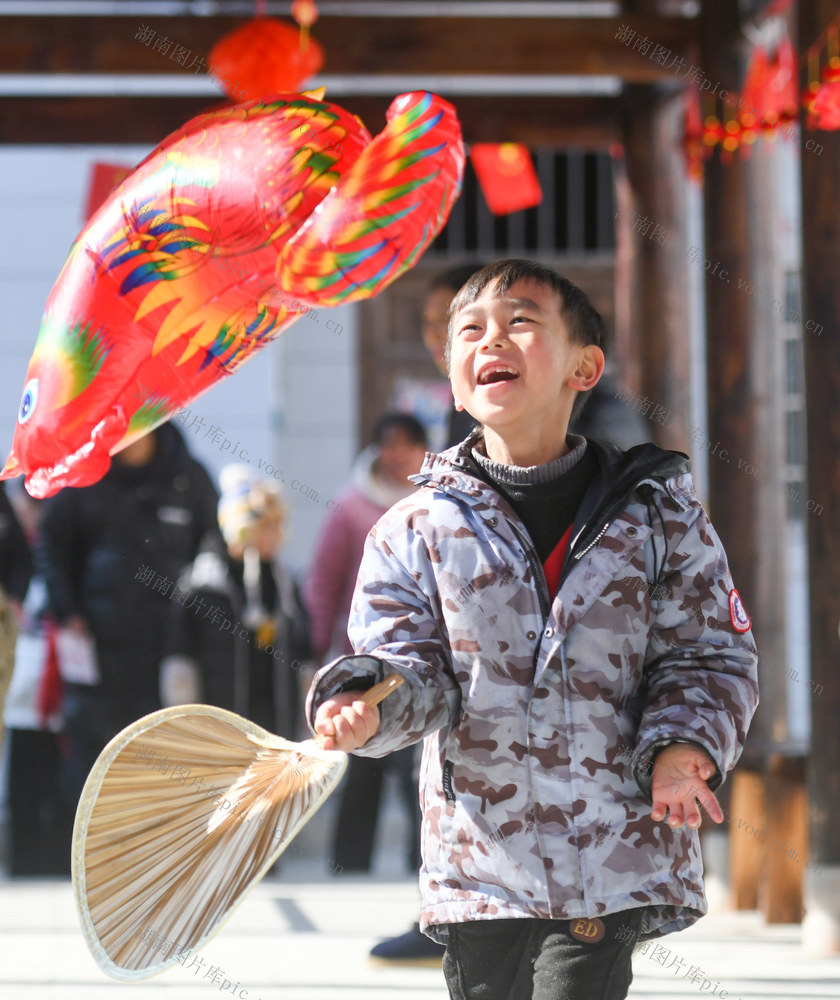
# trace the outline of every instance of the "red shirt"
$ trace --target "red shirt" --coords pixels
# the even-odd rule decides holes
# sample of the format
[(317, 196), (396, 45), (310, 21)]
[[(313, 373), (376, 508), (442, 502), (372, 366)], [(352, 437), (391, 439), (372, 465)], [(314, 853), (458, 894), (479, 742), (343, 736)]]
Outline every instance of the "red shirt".
[(569, 542), (572, 529), (570, 524), (552, 552), (543, 564), (543, 568), (548, 586), (549, 594), (552, 601), (558, 590), (561, 572)]

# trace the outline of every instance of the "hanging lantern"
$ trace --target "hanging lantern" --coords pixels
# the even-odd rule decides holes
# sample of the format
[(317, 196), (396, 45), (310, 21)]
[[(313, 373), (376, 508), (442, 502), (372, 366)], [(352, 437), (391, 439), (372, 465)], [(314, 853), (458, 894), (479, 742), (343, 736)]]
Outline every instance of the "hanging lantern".
[(744, 128), (735, 116), (724, 124), (723, 137), (721, 144), (722, 150), (722, 159), (726, 162), (731, 162), (732, 155), (741, 145), (744, 133)]
[(228, 95), (239, 100), (255, 99), (275, 94), (299, 92), (304, 81), (319, 71), (324, 64), (324, 53), (319, 43), (310, 37), (302, 22), (300, 31), (281, 21), (260, 17), (241, 26), (218, 41), (210, 51), (208, 63), (211, 74), (217, 78)]
[[(840, 14), (838, 14), (821, 37), (808, 51), (808, 70), (809, 86), (803, 99), (808, 112), (808, 128), (829, 131), (840, 130)], [(828, 59), (821, 76), (819, 72), (820, 53), (824, 43)]]
[(757, 133), (767, 128), (768, 114), (775, 113), (769, 88), (770, 78), (770, 63), (765, 50), (761, 47), (755, 47), (749, 62), (740, 98), (737, 119), (742, 135), (750, 134), (753, 142)]
[(722, 143), (725, 136), (725, 131), (722, 122), (714, 111), (705, 116), (703, 120), (702, 141), (707, 150), (706, 156), (710, 155), (715, 145)]
[(491, 212), (496, 215), (503, 215), (533, 207), (541, 203), (543, 195), (529, 151), (524, 145), (516, 143), (493, 144), (479, 143), (471, 145), (470, 156), (480, 187)]
[(840, 130), (840, 58), (831, 58), (822, 75), (822, 80), (814, 95), (811, 110), (814, 122), (814, 127), (821, 130), (828, 131)]

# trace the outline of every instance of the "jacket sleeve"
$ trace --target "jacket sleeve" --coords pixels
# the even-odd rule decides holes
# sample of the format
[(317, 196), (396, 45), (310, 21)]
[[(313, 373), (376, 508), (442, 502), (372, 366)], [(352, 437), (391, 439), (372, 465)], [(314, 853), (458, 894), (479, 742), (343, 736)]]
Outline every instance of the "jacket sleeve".
[(307, 699), (306, 714), (311, 729), (316, 711), (321, 702), (341, 690), (367, 687), (396, 671), (406, 681), (379, 705), (380, 725), (376, 734), (355, 754), (377, 758), (411, 745), (457, 719), (460, 707), (460, 689), (454, 675), (437, 598), (437, 590), (424, 540), (406, 526), (406, 514), (395, 507), (379, 522), (368, 536), (353, 601), (348, 632), (356, 654), (337, 659), (316, 673)]
[(658, 748), (675, 741), (693, 742), (705, 749), (719, 769), (709, 786), (717, 787), (739, 758), (758, 699), (756, 648), (748, 620), (738, 621), (739, 605), (722, 543), (693, 492), (685, 489), (681, 498), (688, 507), (675, 516), (666, 510), (664, 519), (668, 553), (658, 589), (653, 592), (654, 621), (649, 640), (645, 669), (647, 692), (635, 748), (637, 782), (648, 797), (650, 790), (650, 762)]

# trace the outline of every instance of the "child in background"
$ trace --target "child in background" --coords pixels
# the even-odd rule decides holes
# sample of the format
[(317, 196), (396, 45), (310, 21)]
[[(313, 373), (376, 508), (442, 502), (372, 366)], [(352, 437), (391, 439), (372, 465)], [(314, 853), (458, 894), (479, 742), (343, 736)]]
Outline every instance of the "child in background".
[[(355, 650), (318, 671), (306, 706), (311, 727), (332, 747), (375, 758), (425, 739), (420, 789), (423, 806), (422, 929), (447, 944), (443, 969), (452, 1000), (622, 1000), (632, 979), (627, 933), (644, 940), (687, 927), (706, 912), (698, 836), (700, 802), (716, 823), (723, 817), (713, 791), (735, 764), (757, 702), (756, 655), (748, 618), (730, 576), (723, 548), (694, 492), (686, 456), (645, 444), (626, 451), (566, 433), (570, 418), (600, 377), (604, 366), (602, 321), (582, 291), (547, 266), (510, 259), (475, 274), (452, 301), (447, 356), (454, 397), (481, 425), (464, 443), (425, 462), (416, 493), (389, 510), (369, 535), (355, 593), (349, 635)], [(395, 670), (406, 682), (376, 709), (363, 705), (357, 694)]]
[(302, 724), (299, 682), (301, 668), (310, 656), (307, 621), (296, 582), (282, 563), (281, 554), (288, 512), (279, 484), (258, 475), (249, 465), (236, 464), (223, 467), (220, 476), (219, 524), (227, 551), (222, 551), (213, 537), (179, 580), (179, 588), (187, 596), (183, 603), (173, 602), (168, 654), (161, 666), (162, 700), (166, 705), (202, 701), (238, 712), (269, 731), (294, 740)]

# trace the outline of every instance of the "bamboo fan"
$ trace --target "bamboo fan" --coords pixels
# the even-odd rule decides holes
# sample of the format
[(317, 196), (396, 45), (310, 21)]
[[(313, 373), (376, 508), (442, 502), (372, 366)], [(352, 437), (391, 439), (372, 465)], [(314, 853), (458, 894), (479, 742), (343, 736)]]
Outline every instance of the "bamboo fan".
[[(229, 711), (205, 705), (180, 705), (149, 714), (123, 730), (104, 748), (86, 781), (76, 814), (71, 858), (74, 892), (86, 941), (100, 968), (121, 982), (145, 979), (171, 967), (173, 958), (193, 952), (217, 932), (247, 892), (258, 882), (335, 787), (347, 766), (346, 753), (322, 750), (317, 740), (292, 743)], [(375, 706), (403, 681), (394, 673), (358, 698)]]

